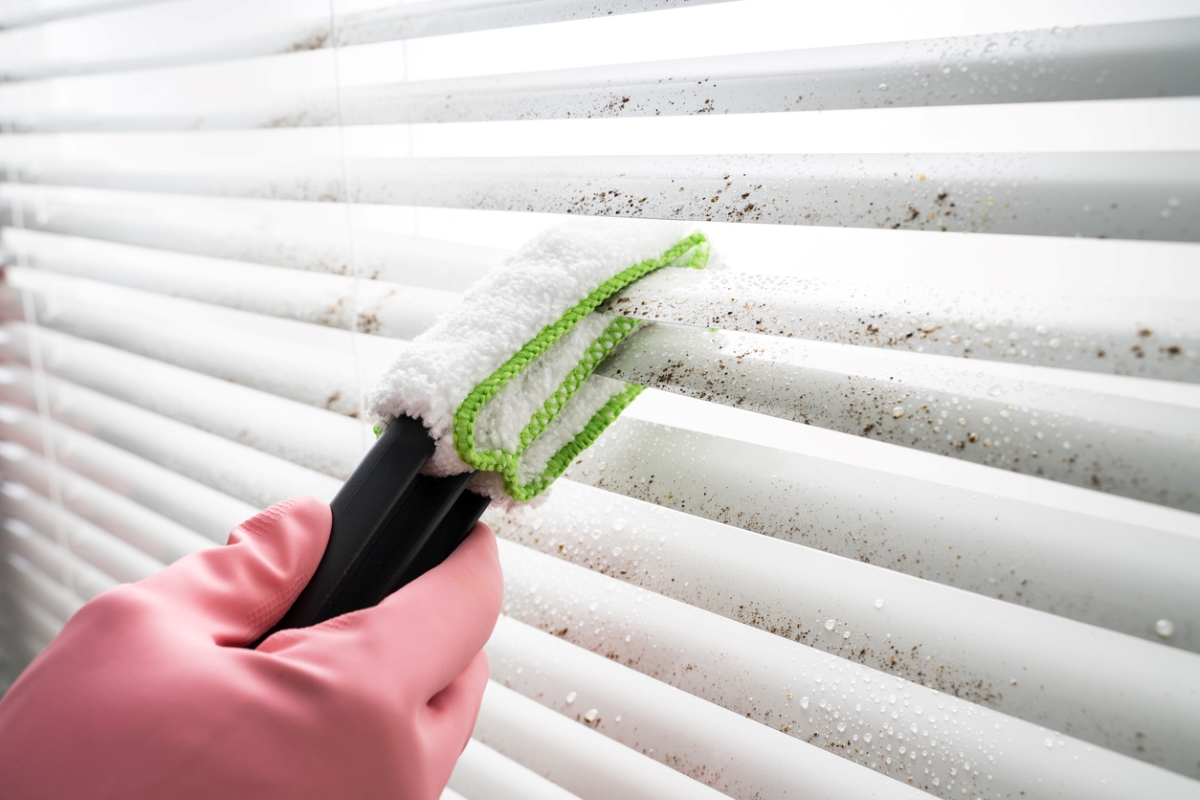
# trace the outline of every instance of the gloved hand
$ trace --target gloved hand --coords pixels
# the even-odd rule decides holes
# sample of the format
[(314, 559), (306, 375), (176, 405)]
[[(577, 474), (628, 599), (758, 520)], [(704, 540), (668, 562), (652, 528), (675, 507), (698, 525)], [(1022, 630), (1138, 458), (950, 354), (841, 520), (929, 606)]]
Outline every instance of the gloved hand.
[(483, 646), (500, 614), (502, 581), (494, 535), (480, 524), (449, 559), (376, 606), (308, 628), (277, 632), (255, 650), (245, 649), (280, 618), (316, 569), (329, 535), (332, 518), (327, 504), (302, 496), (273, 506), (233, 530), (227, 546), (190, 555), (149, 579), (112, 589), (85, 605), (20, 677), (0, 703), (0, 794), (9, 799), (176, 798), (284, 798), (433, 800), (440, 794), (474, 726), (489, 672)]

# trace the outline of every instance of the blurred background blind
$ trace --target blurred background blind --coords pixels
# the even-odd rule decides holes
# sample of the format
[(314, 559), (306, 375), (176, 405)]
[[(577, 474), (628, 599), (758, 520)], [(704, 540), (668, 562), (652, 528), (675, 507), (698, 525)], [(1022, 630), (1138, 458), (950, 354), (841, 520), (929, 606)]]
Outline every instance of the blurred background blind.
[(187, 553), (223, 543), (230, 528), (259, 508), (300, 492), (330, 499), (372, 439), (361, 400), (386, 365), (474, 280), (563, 214), (602, 216), (618, 238), (626, 217), (696, 220), (711, 238), (720, 266), (704, 273), (657, 274), (626, 291), (604, 311), (656, 321), (602, 365), (602, 373), (652, 386), (567, 474), (540, 508), (485, 517), (501, 536), (506, 612), (489, 646), (493, 674), (478, 727), (446, 795), (469, 800), (728, 798), (1179, 798), (1200, 796), (1200, 56), (1200, 3), (1183, 0), (809, 4), (785, 0), (10, 0), (0, 3), (0, 239), (5, 267), (0, 296), (0, 538), (5, 686), (85, 601), (119, 582), (141, 579)]

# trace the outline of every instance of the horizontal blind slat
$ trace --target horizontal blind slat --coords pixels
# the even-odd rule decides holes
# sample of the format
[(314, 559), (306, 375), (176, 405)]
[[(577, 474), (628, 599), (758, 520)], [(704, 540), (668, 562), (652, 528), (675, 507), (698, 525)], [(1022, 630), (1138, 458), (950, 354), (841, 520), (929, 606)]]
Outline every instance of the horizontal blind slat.
[[(11, 227), (19, 214), (25, 230), (38, 230), (178, 252), (341, 275), (354, 275), (450, 291), (462, 291), (510, 254), (510, 250), (407, 234), (370, 225), (358, 206), (349, 210), (355, 233), (353, 254), (346, 238), (347, 209), (335, 205), (177, 195), (157, 195), (85, 189), (0, 183), (0, 220)], [(375, 215), (384, 211), (393, 228), (415, 229), (416, 210), (381, 207), (369, 210)]]
[[(886, 107), (1109, 99), (1125, 97), (1184, 96), (1197, 93), (1195, 49), (1200, 39), (1200, 20), (1177, 20), (1075, 28), (1068, 32), (1043, 30), (696, 58), (377, 86), (346, 86), (342, 123), (445, 122), (497, 119), (535, 119), (745, 113)], [(1104, 81), (1094, 80), (1104, 68)]]
[(0, 87), (0, 122), (17, 131), (151, 130), (311, 126), (725, 114), (871, 108), (1176, 97), (1200, 95), (1200, 18), (1075, 28), (1067, 31), (1026, 31), (941, 39), (735, 55), (440, 80), (390, 83), (364, 69), (362, 84), (341, 80), (329, 53), (13, 84)]
[(355, 1), (335, 0), (334, 6), (338, 13), (336, 23), (336, 41), (341, 47), (400, 39), (411, 39), (511, 27), (535, 25), (697, 6), (727, 2), (731, 0), (618, 0), (601, 4), (584, 0), (525, 0), (519, 3), (508, 0), (447, 0), (437, 3), (367, 3), (379, 7), (355, 9)]
[[(581, 0), (445, 0), (419, 3), (310, 0), (179, 0), (149, 3), (145, 0), (97, 0), (73, 3), (79, 10), (39, 16), (34, 10), (0, 9), (0, 27), (29, 26), (0, 33), (0, 77), (8, 81), (48, 76), (147, 68), (287, 53), (304, 53), (333, 47), (460, 33), (466, 31), (548, 23), (616, 13), (624, 14), (726, 1), (722, 0), (626, 0), (601, 6)], [(102, 11), (81, 17), (53, 20), (81, 11)]]
[(135, 69), (319, 49), (328, 42), (331, 19), (329, 0), (208, 0), (167, 0), (0, 31), (0, 79), (13, 82), (48, 76)]
[[(475, 158), (349, 159), (311, 157), (301, 165), (284, 155), (255, 157), (248, 151), (238, 159), (179, 151), (200, 144), (199, 134), (160, 139), (135, 157), (122, 155), (109, 138), (110, 156), (36, 152), (49, 143), (34, 136), (0, 139), (0, 160), (8, 165), (11, 181), (130, 190), (295, 200), (332, 201), (591, 215), (892, 229), (1200, 241), (1200, 155), (1191, 152), (854, 154), (683, 156), (612, 156)], [(101, 142), (75, 139), (92, 150)]]
[[(525, 212), (353, 205), (348, 209), (332, 204), (145, 193), (0, 183), (0, 220), (12, 225), (16, 214), (28, 229), (226, 259), (362, 277), (455, 292), (463, 291), (558, 217)], [(837, 263), (837, 277), (871, 288), (881, 285), (916, 287), (935, 285), (979, 291), (995, 287), (999, 274), (1014, 283), (1037, 285), (1050, 296), (1122, 296), (1135, 300), (1200, 298), (1193, 245), (1185, 243), (1001, 236), (931, 237), (912, 232), (746, 225), (710, 221), (703, 226), (721, 253), (735, 264), (754, 264), (754, 270), (792, 279), (829, 280), (829, 264)], [(354, 269), (345, 233), (348, 216), (354, 225)], [(942, 312), (940, 307), (917, 308), (918, 318)], [(618, 218), (606, 221), (618, 237), (624, 223)]]
[[(726, 796), (628, 747), (588, 729), (578, 721), (549, 710), (492, 679), (488, 685), (473, 736), (489, 747), (545, 776), (560, 786), (590, 800), (655, 800), (662, 797), (677, 797), (701, 800), (716, 800)], [(506, 639), (509, 633), (502, 620), (492, 638), (489, 648)]]
[[(603, 310), (632, 317), (723, 330), (1000, 362), (1013, 365), (1050, 367), (1200, 383), (1200, 296), (1188, 296), (1193, 275), (1159, 272), (1163, 296), (1138, 298), (1121, 295), (1118, 277), (1098, 274), (1089, 294), (1035, 292), (1015, 281), (1015, 286), (941, 286), (937, 280), (876, 282), (852, 269), (827, 277), (808, 276), (792, 278), (754, 274), (752, 263), (737, 271), (667, 272), (651, 275), (619, 293)], [(775, 254), (765, 246), (753, 254), (766, 259)], [(1009, 369), (1007, 375), (1024, 377), (1031, 373)], [(732, 267), (740, 266), (736, 256), (724, 259)], [(713, 244), (720, 255), (722, 246), (718, 238)]]
[(158, 0), (10, 0), (0, 12), (0, 26), (4, 28), (31, 25), (47, 21), (84, 14), (97, 13), (113, 9), (136, 6), (158, 2)]
[(658, 325), (632, 336), (597, 370), (600, 374), (682, 395), (935, 454), (1195, 512), (1200, 510), (1194, 477), (1200, 473), (1200, 387), (1187, 386), (1177, 393), (1163, 385), (1159, 398), (1145, 396), (1156, 389), (1127, 378), (1080, 385), (1073, 373), (1050, 369), (1029, 373), (1022, 368), (844, 346), (781, 340), (765, 336)]
[(579, 800), (578, 797), (530, 769), (501, 755), (495, 750), (473, 738), (462, 753), (450, 777), (449, 786), (451, 790), (457, 789), (472, 800)]

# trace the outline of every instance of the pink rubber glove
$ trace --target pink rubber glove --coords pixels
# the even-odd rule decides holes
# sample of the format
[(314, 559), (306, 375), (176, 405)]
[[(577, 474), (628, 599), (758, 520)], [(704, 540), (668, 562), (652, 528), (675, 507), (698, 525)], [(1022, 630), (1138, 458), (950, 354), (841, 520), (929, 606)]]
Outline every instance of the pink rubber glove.
[(481, 524), (446, 562), (374, 607), (340, 617), (314, 627), (275, 633), (256, 650), (245, 649), (280, 619), (317, 567), (332, 525), (329, 507), (314, 498), (300, 497), (273, 506), (235, 529), (227, 546), (190, 555), (151, 578), (106, 592), (83, 607), (0, 701), (0, 795), (9, 799), (274, 798), (433, 800), (441, 793), (474, 725), (489, 671), (483, 648), (499, 615), (502, 581), (494, 535)]

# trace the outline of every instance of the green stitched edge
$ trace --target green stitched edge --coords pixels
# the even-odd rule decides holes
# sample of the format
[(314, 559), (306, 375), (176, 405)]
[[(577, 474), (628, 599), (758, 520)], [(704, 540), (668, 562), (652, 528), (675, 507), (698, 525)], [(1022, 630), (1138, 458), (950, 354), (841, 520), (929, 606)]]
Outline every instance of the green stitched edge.
[[(636, 280), (660, 268), (673, 265), (699, 269), (707, 263), (709, 252), (706, 236), (696, 231), (677, 243), (659, 258), (647, 260), (624, 270), (603, 283), (568, 311), (556, 322), (546, 326), (495, 372), (471, 391), (455, 412), (453, 427), (455, 447), (462, 460), (474, 468), (502, 472), (507, 493), (519, 500), (528, 500), (544, 490), (566, 467), (574, 455), (586, 448), (641, 390), (631, 387), (611, 400), (593, 417), (584, 430), (553, 457), (541, 476), (521, 487), (517, 474), (517, 463), (521, 454), (558, 414), (604, 357), (636, 328), (640, 322), (623, 317), (616, 319), (588, 349), (584, 357), (521, 432), (517, 452), (500, 450), (480, 451), (474, 446), (474, 432), (477, 418), (482, 409), (499, 391), (598, 306)], [(694, 251), (686, 264), (675, 264), (689, 251)], [(559, 456), (569, 450), (571, 454), (557, 467)], [(575, 442), (586, 442), (576, 448)]]
[(637, 320), (618, 316), (588, 348), (581, 360), (565, 378), (560, 386), (534, 415), (518, 437), (519, 444), (517, 452), (523, 452), (545, 429), (574, 395), (604, 358), (642, 323)]
[(541, 493), (568, 468), (577, 455), (590, 446), (617, 417), (646, 387), (638, 384), (626, 384), (626, 390), (611, 397), (605, 405), (601, 407), (578, 435), (571, 440), (552, 457), (541, 474), (526, 484), (519, 486), (514, 472), (512, 481), (506, 472), (504, 482), (506, 491), (515, 499), (523, 501), (529, 500)]

